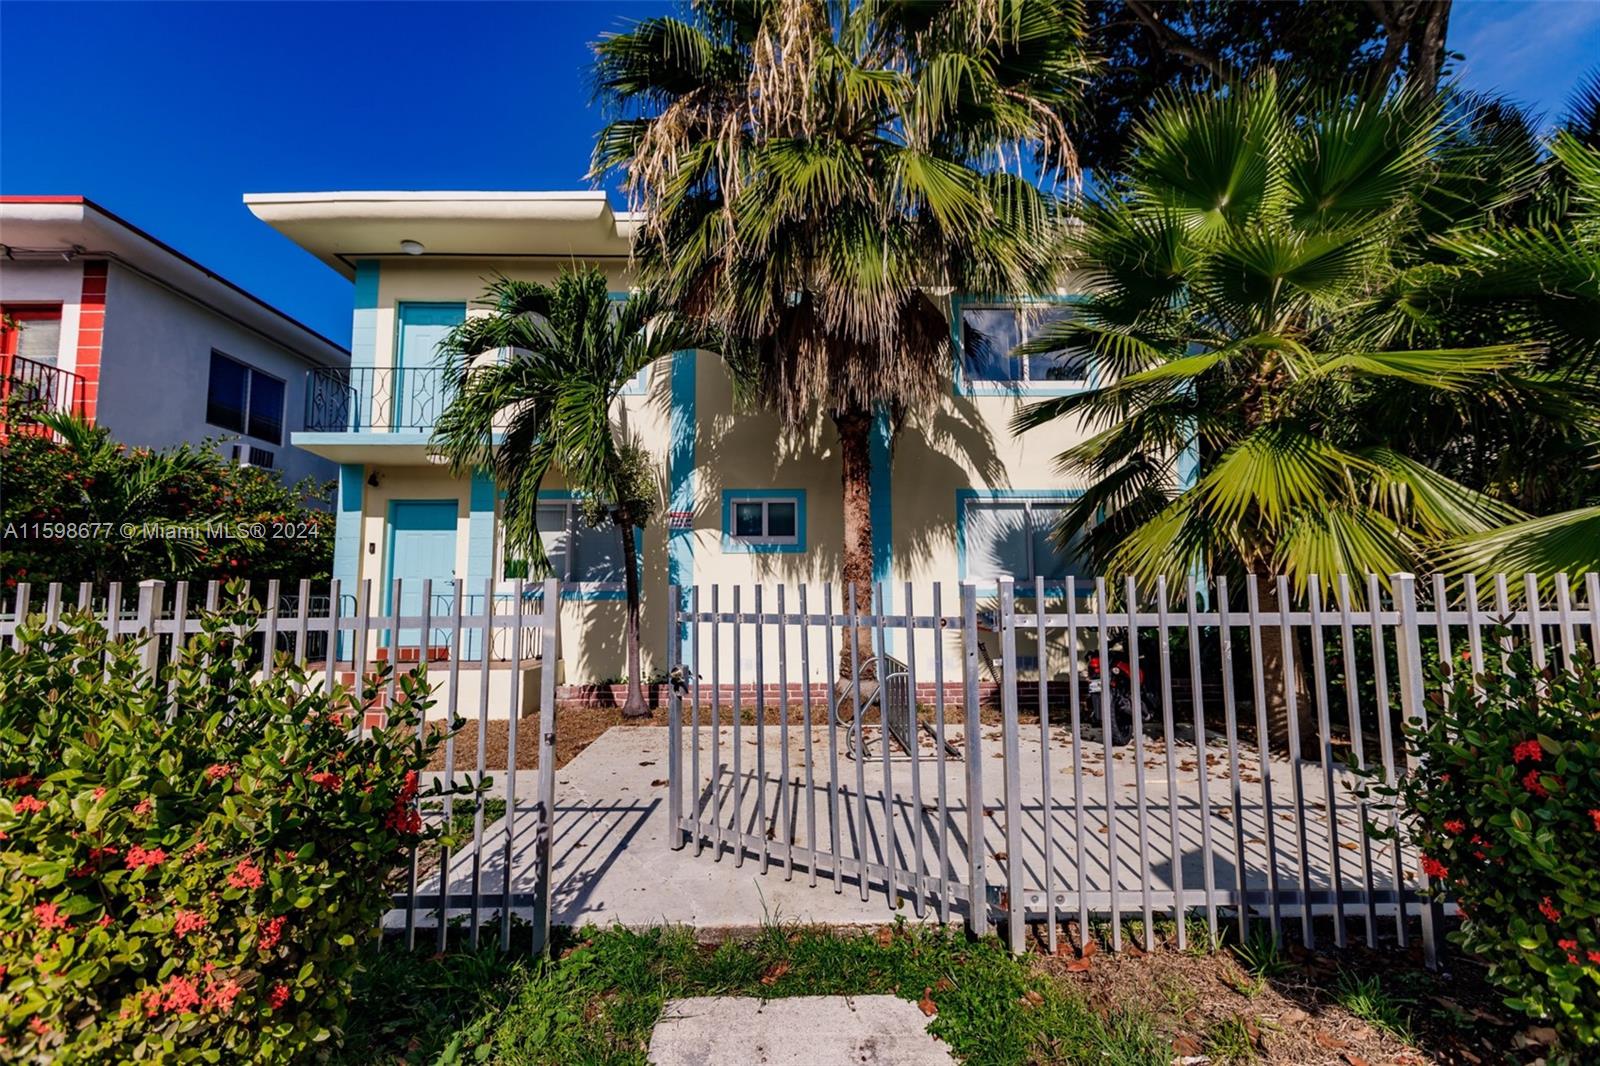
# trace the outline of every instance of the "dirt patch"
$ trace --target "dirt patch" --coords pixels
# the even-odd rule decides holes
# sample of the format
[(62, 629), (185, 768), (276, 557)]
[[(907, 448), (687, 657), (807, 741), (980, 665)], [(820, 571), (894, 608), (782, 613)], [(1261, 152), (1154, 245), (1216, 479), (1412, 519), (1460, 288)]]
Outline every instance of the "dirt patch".
[(1296, 1066), (1406, 1066), (1533, 1062), (1540, 1057), (1539, 1031), (1505, 1008), (1474, 960), (1452, 957), (1449, 972), (1440, 975), (1423, 969), (1419, 958), (1389, 946), (1379, 952), (1362, 947), (1316, 954), (1290, 948), (1271, 973), (1248, 970), (1232, 952), (1178, 951), (1170, 941), (1147, 953), (1130, 939), (1119, 954), (1093, 949), (1086, 958), (1076, 948), (1076, 922), (1067, 922), (1056, 956), (1050, 955), (1043, 943), (1035, 942), (1034, 965), (1105, 1013), (1139, 1004), (1152, 1013), (1162, 1033), (1172, 1036), (1174, 1061), (1292, 1064)]
[[(666, 711), (656, 711), (648, 718), (624, 719), (618, 709), (587, 706), (560, 706), (556, 713), (556, 765), (558, 769), (571, 761), (609, 728), (619, 725), (643, 728), (666, 726)], [(509, 721), (489, 720), (485, 734), (485, 769), (506, 769), (509, 744)], [(517, 769), (530, 770), (538, 767), (538, 720), (532, 716), (518, 719)], [(454, 739), (455, 770), (468, 771), (477, 769), (478, 722), (470, 719)], [(429, 771), (445, 769), (445, 749), (441, 745), (428, 766)], [(431, 728), (443, 729), (442, 722)]]

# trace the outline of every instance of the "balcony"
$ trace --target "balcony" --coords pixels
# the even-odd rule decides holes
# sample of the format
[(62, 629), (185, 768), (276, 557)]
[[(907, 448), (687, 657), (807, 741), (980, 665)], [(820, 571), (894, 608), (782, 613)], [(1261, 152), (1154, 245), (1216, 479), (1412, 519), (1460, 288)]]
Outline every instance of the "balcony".
[(454, 393), (455, 383), (445, 367), (430, 366), (413, 368), (385, 368), (315, 369), (307, 374), (305, 430), (315, 433), (370, 433), (429, 434)]
[(15, 355), (0, 355), (0, 423), (7, 426), (27, 424), (35, 414), (46, 412), (72, 413), (81, 410), (84, 398), (84, 379), (75, 373)]

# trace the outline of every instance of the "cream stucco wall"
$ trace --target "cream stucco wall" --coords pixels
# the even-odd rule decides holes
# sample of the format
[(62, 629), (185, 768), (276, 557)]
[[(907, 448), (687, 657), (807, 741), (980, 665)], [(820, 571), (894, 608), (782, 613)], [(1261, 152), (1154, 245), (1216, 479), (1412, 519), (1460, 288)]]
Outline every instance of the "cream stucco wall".
[[(701, 352), (694, 360), (694, 457), (692, 526), (685, 538), (692, 558), (691, 581), (701, 587), (701, 610), (710, 610), (710, 586), (720, 586), (720, 608), (731, 610), (733, 586), (740, 586), (743, 610), (752, 610), (755, 585), (764, 586), (765, 610), (776, 609), (776, 587), (783, 583), (792, 612), (802, 583), (807, 584), (813, 613), (822, 610), (822, 585), (835, 582), (835, 608), (844, 609), (837, 586), (843, 530), (838, 440), (832, 424), (821, 418), (805, 433), (786, 433), (766, 411), (737, 410), (727, 374), (716, 357)], [(1083, 427), (1060, 422), (1016, 438), (1008, 425), (1025, 397), (963, 395), (948, 387), (929, 408), (910, 413), (893, 440), (888, 500), (873, 509), (892, 524), (891, 557), (887, 570), (892, 605), (902, 604), (904, 582), (915, 586), (919, 614), (931, 610), (931, 584), (942, 581), (945, 614), (959, 613), (958, 490), (1013, 492), (1072, 489), (1055, 470), (1055, 456), (1085, 435)], [(661, 517), (642, 536), (645, 674), (664, 666), (669, 549), (666, 522), (674, 402), (670, 359), (652, 368), (644, 395), (622, 397), (617, 416), (660, 463)], [(383, 260), (375, 293), (373, 365), (394, 365), (397, 310), (406, 301), (471, 303), (492, 273), (549, 281), (563, 263), (553, 260), (450, 260), (425, 258)], [(395, 499), (452, 499), (458, 503), (457, 574), (466, 579), (472, 520), (469, 485), (438, 467), (419, 465), (414, 453), (407, 463), (371, 463), (379, 485), (365, 490), (362, 506), (359, 577), (383, 582), (389, 504)], [(774, 489), (804, 492), (805, 551), (796, 553), (724, 551), (722, 506), (724, 491)], [(624, 604), (615, 599), (572, 599), (562, 607), (563, 678), (568, 682), (590, 682), (622, 676)], [(753, 681), (756, 651), (748, 629), (737, 656), (740, 680)], [(931, 670), (935, 634), (924, 630), (915, 649), (921, 671)], [(812, 678), (832, 676), (819, 635), (810, 650)], [(719, 671), (722, 682), (732, 681), (736, 658), (725, 630)], [(766, 681), (776, 681), (776, 633), (766, 633)], [(628, 287), (623, 263), (604, 264), (614, 290)], [(790, 678), (799, 680), (798, 632), (788, 642)], [(945, 644), (947, 676), (957, 677), (959, 648)], [(888, 640), (891, 653), (905, 655), (903, 633)], [(503, 547), (496, 535), (494, 573), (499, 577)], [(702, 656), (709, 655), (709, 631), (701, 630)], [(710, 680), (709, 659), (702, 659), (702, 676)]]

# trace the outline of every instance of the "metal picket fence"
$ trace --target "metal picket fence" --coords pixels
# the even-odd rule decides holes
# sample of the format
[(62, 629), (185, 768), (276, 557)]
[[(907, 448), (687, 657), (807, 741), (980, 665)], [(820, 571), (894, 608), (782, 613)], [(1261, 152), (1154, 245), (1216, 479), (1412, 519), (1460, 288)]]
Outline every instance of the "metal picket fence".
[(1286, 579), (1188, 580), (1182, 589), (1137, 589), (1132, 581), (999, 582), (992, 590), (876, 586), (870, 589), (694, 587), (672, 589), (668, 649), (673, 678), (669, 773), (671, 846), (806, 876), (812, 886), (881, 893), (888, 906), (951, 921), (953, 911), (978, 933), (1002, 922), (1011, 947), (1020, 951), (1030, 922), (1053, 951), (1069, 921), (1080, 944), (1099, 920), (1114, 950), (1123, 947), (1123, 919), (1132, 918), (1148, 951), (1160, 919), (1187, 945), (1191, 913), (1215, 941), (1230, 921), (1243, 939), (1261, 921), (1279, 938), (1292, 922), (1307, 948), (1326, 930), (1341, 948), (1353, 922), (1368, 946), (1389, 935), (1406, 947), (1418, 922), (1425, 961), (1437, 964), (1441, 909), (1419, 895), (1428, 883), (1413, 852), (1367, 834), (1374, 819), (1350, 767), (1377, 767), (1390, 784), (1406, 767), (1400, 725), (1425, 721), (1431, 692), (1424, 657), (1437, 657), (1447, 684), (1503, 665), (1511, 643), (1525, 641), (1539, 670), (1600, 650), (1600, 574), (1575, 589), (1566, 577), (1423, 582), (1404, 574), (1309, 583), (1297, 597)]
[[(454, 853), (444, 846), (413, 854), (397, 879), (385, 928), (399, 931), (409, 947), (425, 929), (443, 951), (451, 924), (462, 926), (466, 942), (476, 947), (485, 926), (497, 916), (500, 945), (509, 948), (514, 914), (531, 916), (535, 951), (549, 941), (554, 797), (556, 661), (559, 657), (558, 582), (486, 582), (481, 591), (456, 578), (437, 593), (433, 581), (395, 582), (385, 591), (368, 580), (342, 593), (339, 581), (315, 590), (306, 580), (288, 587), (275, 580), (265, 583), (259, 619), (238, 634), (256, 643), (263, 677), (291, 662), (307, 667), (308, 683), (332, 694), (337, 686), (369, 686), (380, 661), (398, 665), (351, 730), (357, 736), (383, 724), (396, 695), (398, 674), (427, 662), (434, 703), (418, 730), (471, 718), (474, 708), (463, 694), (464, 681), (475, 681), (476, 748), (474, 769), (456, 771), (455, 733), (446, 738), (441, 782), (449, 789), (462, 782), (490, 788), (475, 801), (448, 796), (420, 799), (424, 823), (449, 825), (471, 813), (471, 839)], [(145, 668), (158, 671), (201, 626), (200, 610), (224, 607), (226, 594), (220, 584), (145, 582), (76, 587), (18, 585), (8, 611), (0, 602), (0, 642), (20, 647), (19, 621), (58, 625), (68, 611), (88, 612), (111, 636), (144, 639)], [(539, 668), (536, 799), (518, 801), (518, 722), (536, 709), (522, 707), (523, 672)], [(489, 767), (486, 748), (496, 674), (505, 678), (493, 697), (495, 717), (506, 720), (506, 765)], [(486, 820), (485, 799), (504, 799), (504, 817)], [(532, 817), (533, 833), (516, 822)]]

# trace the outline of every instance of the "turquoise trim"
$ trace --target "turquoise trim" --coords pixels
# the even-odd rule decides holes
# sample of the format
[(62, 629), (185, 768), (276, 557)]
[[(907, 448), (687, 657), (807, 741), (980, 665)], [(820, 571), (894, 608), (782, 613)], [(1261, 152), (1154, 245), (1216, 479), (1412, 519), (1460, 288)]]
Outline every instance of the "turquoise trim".
[[(677, 351), (671, 357), (671, 379), (670, 438), (668, 458), (669, 474), (669, 512), (693, 515), (695, 508), (696, 413), (696, 356), (694, 351)], [(668, 582), (684, 588), (694, 582), (693, 560), (694, 534), (693, 528), (676, 528), (671, 525), (669, 513), (668, 534)]]
[[(345, 598), (350, 597), (352, 603), (359, 592), (359, 566), (363, 540), (362, 527), (366, 470), (363, 464), (341, 464), (339, 469), (332, 577), (338, 579), (342, 590), (340, 609), (343, 610)], [(348, 636), (341, 634), (338, 654), (342, 657), (348, 652)]]
[(968, 306), (991, 307), (1037, 303), (1079, 303), (1084, 298), (1075, 295), (981, 296), (966, 294), (952, 297), (950, 321), (954, 358), (952, 393), (957, 396), (992, 396), (1041, 397), (1071, 395), (1099, 387), (1094, 365), (1090, 364), (1086, 381), (1082, 383), (1062, 383), (1056, 384), (1021, 382), (966, 381), (964, 374), (964, 343), (962, 333), (962, 312)]
[(481, 589), (481, 582), (493, 574), (494, 547), (496, 527), (496, 489), (493, 477), (483, 470), (474, 470), (471, 480), (469, 499), (469, 531), (466, 580), (470, 583), (475, 581)]
[(376, 334), (380, 273), (380, 263), (376, 260), (358, 260), (355, 265), (354, 294), (354, 309), (351, 345), (351, 368), (370, 368), (376, 365)]
[[(956, 528), (959, 580), (965, 582), (968, 578), (967, 520), (967, 502), (975, 500), (1032, 499), (1049, 500), (1069, 500), (1083, 496), (1083, 490), (1077, 489), (957, 489), (956, 494)], [(994, 595), (998, 586), (980, 586), (977, 591), (977, 595)], [(1065, 582), (1048, 580), (1044, 583), (1050, 588), (1062, 588)]]
[[(721, 531), (723, 552), (730, 554), (773, 554), (804, 553), (807, 542), (806, 490), (801, 489), (761, 488), (723, 489), (721, 496)], [(732, 534), (732, 501), (744, 498), (789, 499), (796, 503), (796, 524), (797, 542), (793, 544), (752, 544), (739, 541)]]
[[(893, 611), (895, 602), (894, 589), (891, 583), (893, 572), (892, 428), (888, 410), (880, 408), (875, 416), (869, 448), (869, 513), (872, 537), (872, 581), (880, 587), (884, 610)], [(896, 632), (885, 631), (885, 654), (895, 654)]]
[[(648, 365), (642, 369), (628, 382), (621, 387), (618, 395), (629, 396), (637, 396), (644, 395), (648, 392), (649, 377), (652, 367)], [(630, 294), (624, 291), (610, 291), (607, 298), (614, 303), (620, 303), (627, 300)]]

